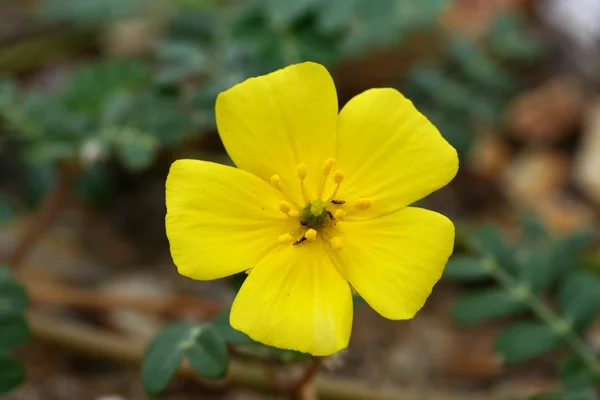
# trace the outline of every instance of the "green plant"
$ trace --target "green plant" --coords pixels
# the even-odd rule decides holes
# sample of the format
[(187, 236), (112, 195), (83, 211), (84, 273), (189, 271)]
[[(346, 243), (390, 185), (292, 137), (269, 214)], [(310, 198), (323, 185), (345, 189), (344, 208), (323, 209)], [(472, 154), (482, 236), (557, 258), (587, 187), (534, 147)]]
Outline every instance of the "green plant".
[(477, 230), (468, 237), (468, 245), (477, 256), (457, 255), (449, 261), (444, 275), (446, 279), (478, 283), (478, 287), (469, 291), (457, 300), (454, 309), (454, 319), (460, 324), (471, 325), (506, 317), (520, 317), (518, 321), (510, 324), (499, 333), (496, 339), (495, 350), (504, 362), (509, 365), (521, 363), (562, 348), (569, 350), (558, 366), (559, 374), (570, 397), (574, 393), (588, 393), (585, 398), (591, 398), (594, 386), (600, 383), (600, 359), (580, 337), (600, 312), (600, 278), (579, 268), (583, 250), (590, 244), (592, 237), (588, 232), (579, 232), (563, 238), (554, 238), (534, 218), (526, 217), (522, 224), (522, 235), (517, 243), (504, 240), (496, 228), (489, 226)]

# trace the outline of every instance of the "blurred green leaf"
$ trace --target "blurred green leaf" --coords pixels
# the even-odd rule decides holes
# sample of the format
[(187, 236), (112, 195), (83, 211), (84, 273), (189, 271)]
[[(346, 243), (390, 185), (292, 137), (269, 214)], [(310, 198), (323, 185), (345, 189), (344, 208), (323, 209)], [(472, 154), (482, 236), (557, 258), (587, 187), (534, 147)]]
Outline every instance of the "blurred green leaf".
[(25, 343), (29, 338), (29, 330), (25, 321), (24, 316), (20, 315), (18, 316), (12, 316), (8, 317), (0, 316), (0, 353), (15, 349)]
[(168, 326), (157, 334), (146, 351), (142, 366), (142, 384), (147, 393), (155, 395), (161, 392), (169, 383), (184, 357), (187, 356), (193, 368), (203, 376), (207, 378), (217, 378), (225, 375), (228, 365), (228, 354), (226, 344), (218, 329), (209, 324), (204, 325), (179, 323)]
[(469, 325), (480, 323), (497, 318), (513, 315), (522, 311), (526, 308), (522, 302), (508, 294), (504, 290), (497, 288), (491, 288), (465, 294), (456, 301), (453, 312), (454, 319), (460, 324)]
[(586, 328), (589, 324), (595, 320), (600, 309), (600, 280), (596, 275), (583, 271), (576, 271), (564, 279), (560, 287), (559, 296), (559, 308), (562, 315), (572, 323), (575, 330), (580, 332)]
[(9, 222), (15, 217), (15, 211), (13, 207), (9, 201), (5, 198), (1, 196), (0, 197), (0, 226)]
[(166, 388), (184, 357), (187, 350), (189, 341), (194, 340), (193, 335), (193, 331), (195, 327), (191, 324), (175, 324), (162, 329), (155, 337), (146, 351), (142, 364), (142, 384), (146, 392), (152, 395), (156, 395)]
[(518, 280), (523, 283), (527, 283), (534, 293), (541, 293), (549, 288), (559, 277), (559, 271), (553, 267), (554, 262), (553, 253), (546, 249), (521, 249), (521, 265), (518, 276)]
[(600, 385), (600, 376), (593, 373), (589, 369), (581, 360), (579, 357), (574, 354), (568, 354), (562, 358), (558, 366), (559, 375), (565, 386), (568, 388), (574, 389), (591, 387), (596, 385)]
[(530, 321), (523, 321), (507, 328), (500, 333), (495, 344), (495, 350), (502, 358), (506, 364), (511, 365), (523, 362), (550, 352), (562, 345), (562, 337), (558, 335), (549, 327), (543, 323)]
[(195, 341), (189, 347), (186, 352), (191, 365), (201, 376), (208, 378), (217, 378), (225, 376), (228, 367), (229, 357), (226, 343), (218, 329), (209, 324), (198, 327), (195, 336)]
[(0, 352), (0, 393), (5, 393), (10, 391), (20, 385), (25, 379), (25, 372), (21, 364), (17, 360), (6, 354)]
[(45, 19), (51, 21), (69, 21), (82, 26), (88, 26), (97, 24), (108, 20), (121, 18), (129, 16), (139, 12), (146, 3), (146, 0), (98, 0), (92, 1), (66, 0), (47, 0), (42, 2), (39, 11), (40, 15)]
[(489, 257), (494, 259), (504, 268), (513, 273), (518, 272), (519, 266), (515, 256), (515, 249), (507, 243), (501, 235), (499, 229), (491, 225), (487, 225), (474, 231), (470, 237), (471, 244), (485, 257)]
[(21, 315), (27, 307), (28, 303), (26, 294), (23, 288), (12, 280), (11, 280), (7, 269), (3, 268), (0, 268), (0, 318), (9, 318)]
[(448, 262), (445, 268), (443, 276), (444, 278), (454, 280), (467, 280), (471, 281), (484, 280), (490, 277), (489, 275), (485, 270), (480, 259), (478, 259), (466, 256), (453, 256)]
[(357, 0), (331, 0), (327, 1), (319, 2), (319, 27), (325, 31), (332, 31), (341, 29), (351, 23), (351, 18), (357, 2)]
[(287, 26), (293, 23), (297, 19), (305, 15), (314, 8), (318, 4), (318, 0), (297, 0), (293, 1), (267, 0), (267, 7), (270, 17), (274, 24), (281, 26)]
[(225, 341), (230, 344), (239, 345), (251, 344), (256, 343), (250, 337), (243, 333), (231, 327), (230, 322), (230, 313), (231, 309), (229, 308), (217, 316), (212, 322), (213, 326), (218, 330)]

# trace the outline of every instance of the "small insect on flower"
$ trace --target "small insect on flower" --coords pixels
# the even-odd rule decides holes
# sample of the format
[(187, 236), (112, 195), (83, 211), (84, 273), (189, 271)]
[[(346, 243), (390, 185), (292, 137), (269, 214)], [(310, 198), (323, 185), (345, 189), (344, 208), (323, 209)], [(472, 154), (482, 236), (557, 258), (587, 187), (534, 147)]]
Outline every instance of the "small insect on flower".
[(339, 111), (334, 83), (327, 70), (319, 64), (308, 62), (290, 66), (267, 75), (249, 79), (218, 95), (216, 106), (216, 120), (220, 136), (229, 155), (238, 168), (197, 160), (179, 160), (173, 163), (166, 184), (166, 228), (172, 256), (180, 274), (198, 280), (216, 279), (252, 269), (231, 306), (230, 324), (257, 341), (280, 348), (296, 350), (323, 357), (348, 346), (353, 318), (352, 291), (356, 291), (369, 305), (384, 317), (396, 320), (410, 319), (420, 310), (438, 280), (453, 249), (454, 227), (449, 219), (440, 214), (409, 205), (448, 184), (458, 172), (458, 160), (456, 152), (429, 121), (401, 94), (392, 88), (370, 89), (354, 97)]

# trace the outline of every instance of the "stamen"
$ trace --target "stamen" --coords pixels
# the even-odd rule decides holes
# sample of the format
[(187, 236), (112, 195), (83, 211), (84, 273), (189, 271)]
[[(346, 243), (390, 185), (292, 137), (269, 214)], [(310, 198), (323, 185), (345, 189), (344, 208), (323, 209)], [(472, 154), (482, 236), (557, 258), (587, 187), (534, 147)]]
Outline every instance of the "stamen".
[(354, 203), (354, 208), (358, 210), (364, 210), (368, 208), (372, 205), (372, 200), (369, 198), (361, 198)]
[(330, 245), (332, 249), (338, 251), (342, 249), (343, 247), (343, 240), (339, 237), (335, 236), (337, 237), (333, 237), (330, 241)]
[(299, 210), (294, 209), (292, 210), (288, 213), (289, 216), (294, 217), (300, 217), (301, 213)]
[(334, 191), (330, 196), (325, 202), (325, 203), (329, 203), (337, 195), (340, 185), (344, 178), (344, 173), (340, 170), (336, 170), (333, 176), (333, 179), (336, 184)]
[(304, 185), (304, 180), (305, 180), (308, 173), (308, 168), (306, 164), (302, 163), (297, 166), (297, 175), (300, 180), (301, 192), (304, 199), (304, 201), (308, 202), (309, 200), (308, 195), (307, 197)]
[(309, 229), (305, 232), (304, 236), (307, 240), (312, 241), (316, 240), (317, 235), (317, 231), (314, 229)]
[(283, 234), (278, 237), (278, 241), (280, 244), (284, 244), (292, 242), (294, 239), (291, 234), (287, 233), (285, 234)]
[(325, 185), (330, 174), (335, 164), (335, 160), (334, 158), (330, 158), (326, 160), (325, 161), (323, 167), (323, 175), (318, 191), (317, 195), (320, 199), (322, 197)]
[(334, 213), (334, 218), (337, 220), (343, 220), (346, 214), (346, 212), (340, 209), (337, 209)]
[(276, 174), (271, 176), (270, 181), (271, 185), (280, 191), (283, 189), (283, 185), (281, 181), (281, 177), (278, 175)]
[(298, 178), (302, 181), (307, 177), (308, 169), (307, 165), (303, 163), (302, 163), (297, 166), (297, 174)]
[(335, 164), (335, 159), (333, 158), (329, 158), (324, 162), (323, 169), (323, 174), (325, 177), (329, 175), (331, 172)]
[(292, 205), (286, 201), (281, 200), (279, 204), (279, 210), (286, 214), (288, 214), (290, 213), (292, 209)]

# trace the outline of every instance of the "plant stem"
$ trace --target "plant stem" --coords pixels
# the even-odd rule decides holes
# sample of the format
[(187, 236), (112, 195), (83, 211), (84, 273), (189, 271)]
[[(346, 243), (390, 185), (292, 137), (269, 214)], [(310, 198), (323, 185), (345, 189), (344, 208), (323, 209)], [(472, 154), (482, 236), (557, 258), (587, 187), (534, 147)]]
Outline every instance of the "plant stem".
[(302, 394), (305, 392), (306, 386), (310, 385), (315, 378), (319, 371), (321, 364), (321, 360), (316, 357), (312, 357), (312, 362), (310, 366), (306, 368), (302, 376), (295, 382), (289, 386), (288, 391), (292, 394), (302, 398)]
[(521, 287), (516, 279), (512, 277), (509, 273), (494, 261), (488, 260), (487, 263), (489, 273), (511, 294), (518, 294), (518, 298), (529, 306), (530, 310), (541, 320), (547, 324), (552, 330), (563, 337), (563, 338), (573, 351), (593, 374), (600, 376), (600, 361), (595, 356), (593, 352), (572, 329), (565, 320), (558, 315), (526, 287)]
[(8, 259), (9, 264), (15, 268), (19, 267), (29, 253), (35, 246), (44, 233), (49, 227), (58, 213), (62, 209), (68, 194), (71, 181), (70, 176), (66, 172), (61, 171), (57, 180), (44, 199), (38, 211), (32, 224), (22, 237), (17, 246)]
[[(96, 330), (68, 320), (51, 318), (34, 311), (29, 311), (27, 317), (30, 328), (34, 336), (41, 341), (66, 348), (80, 355), (107, 360), (128, 365), (139, 365), (143, 357), (146, 344), (134, 339), (129, 339), (113, 334)], [(316, 392), (321, 400), (409, 400), (424, 399), (422, 395), (406, 393), (397, 389), (380, 385), (369, 385), (355, 380), (327, 377), (315, 377), (315, 384)], [(274, 391), (267, 378), (261, 369), (254, 364), (231, 361), (229, 368), (228, 382), (233, 385), (246, 387), (262, 391)], [(432, 394), (428, 398), (432, 400), (482, 400), (489, 397), (480, 397), (472, 395), (464, 395), (450, 396), (446, 394)], [(197, 374), (189, 365), (184, 363), (179, 370), (180, 374), (193, 379), (200, 380)]]

